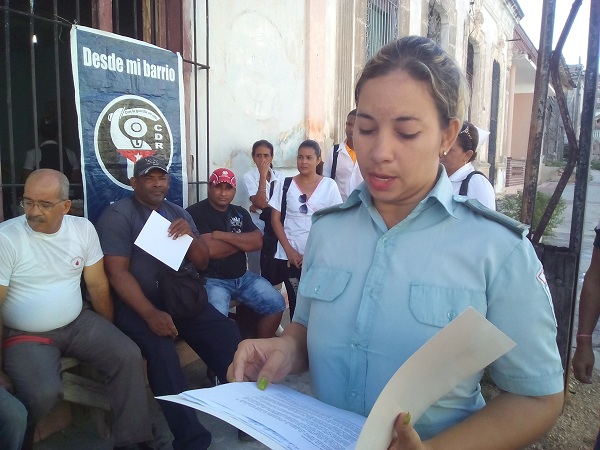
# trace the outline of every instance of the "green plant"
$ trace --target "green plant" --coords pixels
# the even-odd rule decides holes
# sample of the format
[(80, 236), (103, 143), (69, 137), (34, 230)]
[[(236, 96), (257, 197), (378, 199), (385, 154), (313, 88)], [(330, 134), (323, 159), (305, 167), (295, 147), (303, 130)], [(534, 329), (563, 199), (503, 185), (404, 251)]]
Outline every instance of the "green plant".
[(600, 160), (592, 160), (590, 164), (590, 168), (593, 170), (600, 170)]
[[(498, 201), (497, 208), (498, 211), (516, 220), (520, 220), (520, 218), (523, 196), (522, 191), (517, 191), (517, 195), (509, 195)], [(535, 230), (550, 200), (551, 196), (542, 192), (537, 192), (534, 206), (532, 230)], [(543, 234), (545, 236), (549, 236), (553, 235), (554, 230), (559, 226), (563, 219), (562, 215), (566, 208), (565, 200), (561, 198), (558, 203)]]
[(547, 167), (564, 167), (566, 166), (566, 162), (564, 161), (547, 161), (543, 164)]

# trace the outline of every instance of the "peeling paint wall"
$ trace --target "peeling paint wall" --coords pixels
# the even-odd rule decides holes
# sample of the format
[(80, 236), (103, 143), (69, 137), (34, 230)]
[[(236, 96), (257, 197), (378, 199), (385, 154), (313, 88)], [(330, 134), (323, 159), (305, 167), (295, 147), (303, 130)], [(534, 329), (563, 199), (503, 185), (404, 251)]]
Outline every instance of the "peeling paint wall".
[[(241, 182), (243, 174), (253, 166), (250, 153), (252, 143), (259, 139), (268, 139), (275, 147), (274, 167), (295, 174), (295, 157), (298, 144), (306, 138), (317, 139), (326, 155), (333, 142), (343, 138), (343, 123), (351, 94), (351, 87), (364, 60), (366, 0), (209, 0), (209, 30), (210, 44), (209, 121), (210, 169), (222, 166), (232, 168)], [(507, 137), (507, 118), (509, 110), (510, 47), (509, 43), (516, 21), (503, 0), (477, 0), (473, 2), (457, 2), (450, 0), (437, 0), (434, 5), (443, 18), (443, 45), (465, 68), (468, 42), (472, 43), (475, 49), (474, 62), (473, 98), (471, 106), (472, 122), (485, 129), (489, 128), (490, 115), (492, 62), (497, 59), (501, 66), (497, 171), (503, 170)], [(399, 35), (427, 34), (427, 14), (433, 2), (426, 0), (399, 0)], [(248, 196), (240, 185), (235, 201), (245, 206), (249, 204)], [(479, 151), (479, 165), (486, 166), (487, 143)]]
[(209, 3), (210, 23), (210, 89), (209, 93), (210, 135), (210, 168), (229, 167), (235, 172), (239, 183), (236, 202), (245, 205), (249, 204), (241, 182), (243, 174), (254, 165), (250, 156), (252, 143), (261, 139), (268, 139), (275, 147), (274, 166), (288, 166), (291, 160), (295, 161), (297, 146), (305, 137), (306, 60), (305, 41), (305, 2), (292, 0), (278, 0), (251, 2), (240, 0), (214, 0)]

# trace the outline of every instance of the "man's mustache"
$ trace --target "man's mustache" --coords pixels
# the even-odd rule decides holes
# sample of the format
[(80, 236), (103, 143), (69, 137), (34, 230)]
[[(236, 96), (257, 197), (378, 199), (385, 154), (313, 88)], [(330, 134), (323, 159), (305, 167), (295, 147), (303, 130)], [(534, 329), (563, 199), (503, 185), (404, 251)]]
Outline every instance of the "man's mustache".
[(40, 223), (44, 223), (46, 222), (46, 218), (43, 216), (35, 216), (28, 215), (26, 218), (28, 222)]

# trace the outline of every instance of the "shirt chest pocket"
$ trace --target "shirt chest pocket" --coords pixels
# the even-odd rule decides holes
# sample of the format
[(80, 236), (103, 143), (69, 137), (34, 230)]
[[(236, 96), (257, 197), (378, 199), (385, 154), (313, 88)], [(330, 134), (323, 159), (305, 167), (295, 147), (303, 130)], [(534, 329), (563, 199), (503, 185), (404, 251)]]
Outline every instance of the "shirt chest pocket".
[(442, 328), (463, 312), (470, 306), (485, 316), (487, 311), (487, 301), (485, 292), (480, 291), (413, 284), (410, 289), (409, 308), (414, 318), (420, 323)]
[(331, 301), (337, 298), (345, 289), (350, 279), (351, 273), (346, 271), (324, 267), (320, 267), (312, 266), (302, 277), (299, 288), (299, 293), (305, 297), (323, 301)]

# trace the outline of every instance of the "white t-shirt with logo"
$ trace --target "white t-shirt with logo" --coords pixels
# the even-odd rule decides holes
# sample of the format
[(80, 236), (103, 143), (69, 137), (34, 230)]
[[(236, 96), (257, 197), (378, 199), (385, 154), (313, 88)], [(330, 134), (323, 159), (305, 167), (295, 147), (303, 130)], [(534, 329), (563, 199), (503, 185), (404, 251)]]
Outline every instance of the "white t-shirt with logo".
[(55, 329), (70, 323), (80, 314), (82, 307), (82, 298), (80, 286), (81, 275), (85, 266), (90, 266), (101, 260), (103, 255), (95, 228), (87, 219), (68, 215), (64, 216), (61, 227), (55, 234), (49, 234), (33, 231), (23, 215), (0, 224), (0, 285), (8, 286), (7, 295), (1, 309), (3, 322), (8, 327), (30, 332), (42, 332)]

